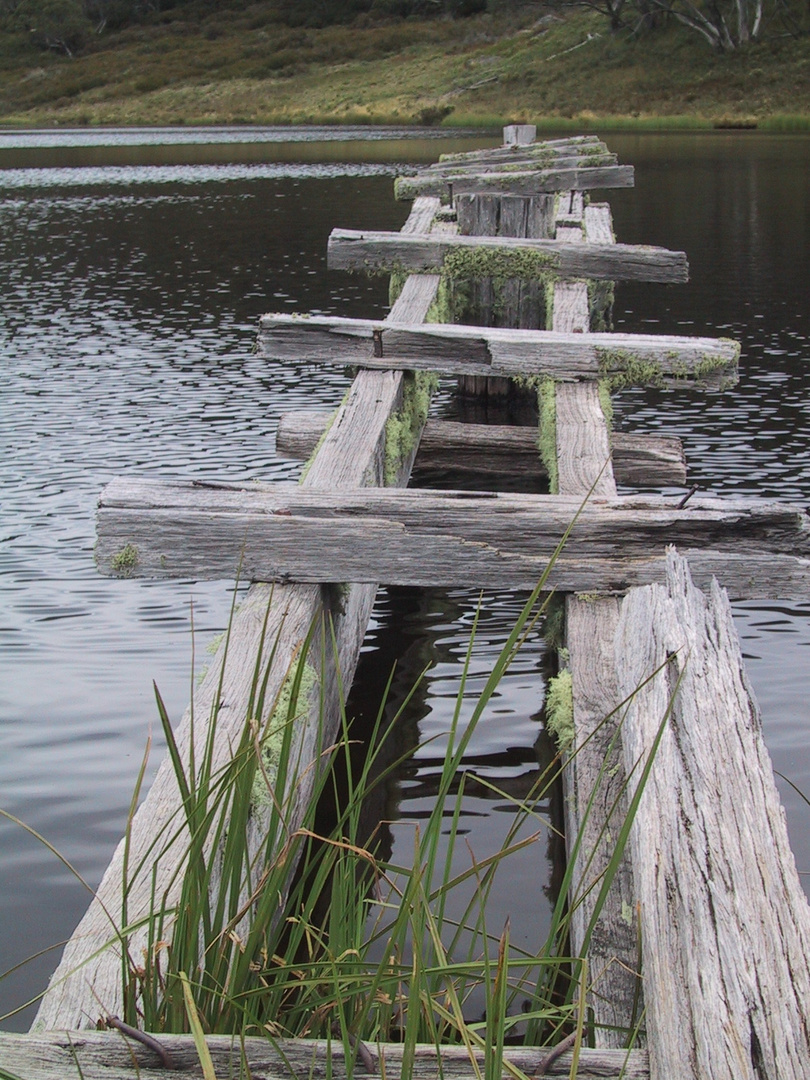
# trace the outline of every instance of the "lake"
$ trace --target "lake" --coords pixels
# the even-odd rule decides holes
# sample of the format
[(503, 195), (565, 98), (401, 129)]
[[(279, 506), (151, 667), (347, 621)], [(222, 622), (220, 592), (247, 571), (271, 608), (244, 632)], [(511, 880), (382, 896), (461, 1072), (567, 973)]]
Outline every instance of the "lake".
[[(210, 641), (226, 626), (233, 583), (110, 581), (97, 576), (93, 562), (95, 504), (102, 485), (122, 472), (171, 478), (294, 479), (301, 465), (275, 454), (277, 418), (291, 408), (334, 408), (348, 385), (342, 371), (272, 364), (252, 353), (258, 317), (269, 309), (380, 318), (387, 310), (387, 282), (326, 271), (326, 239), (332, 227), (398, 229), (409, 208), (393, 200), (393, 177), (407, 164), (500, 141), (488, 136), (370, 129), (183, 129), (176, 131), (0, 132), (0, 805), (53, 844), (91, 886), (97, 883), (121, 834), (147, 737), (153, 732), (149, 777), (163, 754), (151, 681), (156, 681), (173, 719), (180, 720)], [(740, 385), (721, 394), (635, 390), (617, 395), (615, 423), (622, 429), (679, 435), (685, 444), (691, 481), (710, 494), (735, 493), (810, 503), (810, 138), (731, 133), (607, 136), (608, 146), (636, 168), (636, 189), (607, 193), (621, 242), (658, 244), (687, 251), (692, 270), (688, 286), (621, 285), (616, 288), (615, 329), (732, 336), (743, 342)], [(381, 590), (364, 650), (353, 713), (373, 713), (394, 659), (401, 657), (394, 694), (403, 695), (416, 672), (431, 669), (403, 724), (406, 739), (422, 746), (388, 795), (395, 851), (431, 803), (441, 733), (448, 726), (478, 595), (466, 591)], [(810, 795), (810, 606), (775, 597), (773, 603), (735, 603), (735, 616), (775, 767)], [(69, 936), (90, 900), (87, 891), (51, 852), (21, 827), (0, 818), (0, 972)], [(515, 791), (536, 773), (545, 649), (538, 633), (501, 687), (492, 717), (479, 729), (464, 768)], [(496, 902), (492, 926), (511, 914), (514, 942), (531, 948), (546, 924), (553, 871), (545, 846), (516, 864), (507, 895)], [(472, 700), (520, 608), (516, 593), (485, 594), (467, 696)], [(509, 824), (510, 808), (481, 785), (471, 787), (463, 826), (478, 857), (497, 847)], [(57, 958), (49, 953), (0, 982), (0, 1016), (41, 989)], [(810, 809), (789, 783), (779, 780), (799, 869), (810, 876)], [(436, 396), (435, 415), (453, 417), (460, 411), (448, 385)], [(32, 1018), (30, 1009), (3, 1025), (22, 1031)]]

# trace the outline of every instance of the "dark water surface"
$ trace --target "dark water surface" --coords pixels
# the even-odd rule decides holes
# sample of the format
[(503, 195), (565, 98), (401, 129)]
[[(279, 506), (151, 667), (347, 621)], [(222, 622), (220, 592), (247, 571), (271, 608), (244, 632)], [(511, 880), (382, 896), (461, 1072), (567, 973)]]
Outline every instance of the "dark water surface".
[[(270, 309), (377, 317), (387, 310), (386, 282), (325, 271), (326, 238), (332, 227), (399, 229), (408, 209), (392, 199), (392, 180), (402, 162), (434, 160), (439, 152), (493, 144), (484, 138), (413, 138), (413, 132), (226, 130), (217, 131), (0, 133), (0, 806), (48, 838), (90, 883), (96, 884), (121, 834), (147, 735), (156, 724), (152, 678), (178, 720), (192, 686), (190, 617), (192, 600), (198, 670), (206, 661), (205, 644), (225, 626), (233, 585), (112, 581), (98, 578), (93, 565), (94, 507), (101, 486), (119, 473), (173, 477), (296, 478), (301, 465), (276, 457), (273, 434), (283, 410), (335, 406), (348, 385), (342, 372), (273, 365), (252, 355), (258, 315)], [(610, 194), (618, 240), (683, 248), (691, 261), (690, 285), (617, 287), (616, 328), (738, 336), (744, 345), (740, 386), (723, 394), (625, 392), (616, 401), (620, 427), (678, 434), (686, 445), (692, 481), (713, 492), (757, 494), (810, 503), (810, 139), (745, 135), (609, 136), (608, 143), (636, 172), (636, 189)], [(364, 653), (358, 711), (371, 710), (394, 657), (401, 657), (400, 686), (429, 663), (433, 667), (407, 721), (408, 738), (427, 740), (447, 729), (477, 597), (467, 592), (382, 591)], [(775, 766), (809, 793), (810, 604), (735, 604), (737, 621)], [(20, 828), (0, 818), (0, 971), (70, 934), (89, 901), (86, 892), (52, 854)], [(535, 773), (544, 650), (536, 638), (514, 669), (471, 748), (469, 770), (519, 792)], [(548, 918), (546, 844), (528, 849), (490, 923), (499, 930), (509, 913), (515, 943), (535, 948)], [(474, 697), (519, 608), (519, 596), (486, 595), (468, 695)], [(498, 846), (510, 820), (509, 806), (477, 784), (465, 806), (465, 829), (479, 859)], [(415, 819), (430, 810), (440, 742), (425, 745), (400, 785), (402, 819)], [(39, 990), (56, 957), (47, 957), (0, 984), (0, 1014)], [(799, 870), (810, 872), (810, 810), (786, 784), (782, 786)], [(408, 825), (398, 824), (393, 839), (405, 849), (412, 841)], [(446, 415), (454, 407), (446, 390), (435, 407)], [(150, 776), (163, 751), (154, 732)]]

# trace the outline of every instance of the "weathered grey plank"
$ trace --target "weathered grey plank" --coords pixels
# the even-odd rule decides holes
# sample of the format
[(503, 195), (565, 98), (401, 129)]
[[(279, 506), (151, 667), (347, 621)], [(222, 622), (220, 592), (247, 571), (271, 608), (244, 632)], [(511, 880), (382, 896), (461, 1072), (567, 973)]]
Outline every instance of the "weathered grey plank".
[(608, 151), (600, 151), (588, 146), (582, 147), (573, 146), (542, 150), (532, 147), (519, 152), (502, 152), (500, 156), (493, 156), (484, 163), (479, 160), (445, 162), (441, 160), (419, 170), (415, 177), (434, 177), (468, 175), (501, 175), (513, 172), (546, 169), (594, 168), (618, 165), (617, 155)]
[[(627, 813), (627, 799), (623, 792), (625, 776), (621, 737), (615, 712), (622, 700), (615, 675), (614, 644), (621, 600), (608, 596), (592, 596), (587, 599), (566, 597), (566, 640), (572, 684), (574, 741), (568, 752), (563, 774), (569, 855), (574, 857), (574, 878), (571, 893), (571, 941), (575, 954), (581, 951), (592, 921), (603, 878), (615, 851), (615, 842)], [(645, 1000), (640, 975), (639, 931), (632, 866), (626, 853), (616, 871), (602, 910), (591, 929), (587, 950), (590, 990), (587, 998), (594, 1017), (596, 1045), (606, 1047), (625, 1046), (631, 1033), (642, 1020)], [(580, 846), (573, 851), (575, 838)]]
[(611, 211), (608, 204), (601, 204), (591, 203), (583, 208), (583, 221), (586, 237), (589, 242), (608, 244), (616, 241), (613, 232)]
[(586, 334), (590, 328), (589, 321), (588, 290), (586, 282), (561, 282), (556, 283), (554, 287), (551, 329), (555, 332)]
[(444, 154), (439, 155), (439, 164), (467, 163), (478, 162), (485, 166), (502, 161), (513, 161), (523, 159), (532, 160), (538, 157), (543, 158), (549, 154), (565, 154), (574, 151), (586, 153), (597, 153), (608, 152), (608, 146), (597, 136), (579, 136), (571, 138), (552, 140), (544, 140), (524, 145), (505, 145), (493, 148), (473, 151)]
[[(438, 469), (507, 478), (524, 477), (530, 481), (547, 475), (538, 451), (536, 428), (507, 425), (468, 424), (431, 419), (425, 425), (414, 466), (418, 469)], [(679, 438), (662, 436), (613, 432), (611, 437), (614, 472), (618, 483), (630, 486), (683, 486), (686, 481), (686, 467), (683, 446)], [(297, 410), (281, 415), (275, 446), (280, 453), (296, 459), (308, 459), (326, 429), (332, 413)]]
[[(613, 713), (621, 701), (610, 661), (620, 605), (614, 597), (592, 597), (590, 603), (570, 594), (565, 601), (565, 636), (572, 687), (573, 746), (569, 748), (563, 780), (567, 845), (575, 864), (571, 890), (571, 939), (574, 950), (587, 956), (591, 981), (587, 1002), (594, 1019), (596, 1045), (606, 1047), (625, 1046), (643, 1014), (644, 998), (639, 970), (638, 928), (634, 919), (634, 883), (631, 862), (626, 852), (615, 870), (613, 881), (597, 916), (596, 908), (603, 877), (613, 858), (613, 840), (627, 812), (620, 734)], [(611, 437), (595, 385), (555, 385), (555, 412), (558, 488), (566, 495), (616, 497), (616, 486), (611, 455)], [(554, 293), (554, 326), (566, 331), (590, 325), (587, 288), (556, 282)], [(584, 209), (581, 196), (572, 195), (566, 208), (573, 218), (583, 218)], [(611, 227), (604, 239), (608, 244), (614, 241)]]
[(407, 201), (423, 194), (446, 197), (451, 193), (496, 191), (502, 193), (527, 195), (565, 190), (585, 190), (632, 187), (634, 183), (634, 171), (633, 166), (605, 165), (517, 170), (506, 166), (476, 173), (462, 171), (442, 175), (426, 172), (413, 177), (399, 176), (395, 183), (395, 198)]
[(559, 491), (563, 493), (611, 497), (616, 495), (616, 484), (612, 466), (610, 436), (600, 402), (598, 390), (594, 383), (571, 385), (559, 385), (555, 386), (557, 461)]
[[(191, 1035), (159, 1035), (159, 1042), (171, 1055), (172, 1067), (162, 1067), (156, 1053), (113, 1033), (82, 1030), (56, 1032), (37, 1035), (20, 1035), (0, 1032), (0, 1067), (24, 1080), (143, 1080), (182, 1080), (200, 1074), (199, 1061)], [(344, 1080), (349, 1075), (340, 1041), (282, 1039), (274, 1043), (258, 1037), (234, 1038), (227, 1036), (207, 1036), (206, 1041), (217, 1078), (250, 1076), (257, 1080), (289, 1080), (290, 1076), (321, 1078), (331, 1075), (336, 1080)], [(417, 1046), (411, 1071), (402, 1074), (403, 1044), (370, 1045), (370, 1049), (379, 1064), (378, 1071), (392, 1080), (473, 1080), (484, 1071), (484, 1054), (476, 1053), (477, 1074), (464, 1047), (444, 1047), (439, 1055), (432, 1045)], [(597, 1051), (582, 1048), (579, 1059), (577, 1080), (650, 1080), (647, 1052)], [(533, 1074), (549, 1050), (506, 1048), (504, 1058), (527, 1075)], [(572, 1055), (569, 1051), (552, 1064), (546, 1074), (551, 1077), (570, 1076)], [(362, 1066), (355, 1066), (354, 1076), (362, 1075)]]
[[(579, 498), (565, 497), (355, 489), (331, 493), (255, 485), (249, 490), (119, 480), (105, 490), (99, 513), (97, 559), (103, 572), (140, 576), (232, 577), (241, 558), (244, 575), (253, 580), (302, 581), (383, 581), (394, 584), (495, 585), (522, 587), (536, 579), (577, 511)], [(710, 566), (726, 554), (729, 575), (744, 566), (740, 595), (762, 594), (763, 584), (772, 589), (776, 570), (787, 575), (771, 595), (789, 596), (807, 572), (807, 560), (791, 556), (809, 551), (807, 518), (798, 508), (733, 500), (693, 500), (684, 511), (660, 498), (594, 500), (583, 508), (567, 542), (565, 555), (571, 566), (557, 568), (554, 580), (568, 591), (615, 589), (657, 578), (650, 555), (674, 540), (695, 551), (696, 566), (711, 555)]]
[(537, 130), (536, 125), (522, 124), (512, 124), (504, 127), (503, 132), (503, 137), (504, 145), (509, 146), (522, 146), (530, 144), (536, 139)]
[(652, 1077), (694, 1080), (807, 1080), (810, 1059), (810, 909), (799, 881), (757, 709), (746, 675), (728, 599), (715, 581), (707, 598), (693, 585), (687, 562), (670, 553), (666, 585), (633, 591), (624, 601), (616, 639), (615, 660), (621, 695), (630, 696), (623, 720), (625, 764), (634, 786), (640, 782), (641, 764), (653, 754), (653, 763), (631, 832), (635, 880), (643, 924), (642, 947)]
[[(197, 761), (201, 759), (223, 666), (222, 698), (229, 707), (218, 711), (213, 767), (224, 766), (240, 736), (251, 697), (252, 674), (260, 651), (261, 629), (269, 605), (270, 611), (262, 662), (267, 665), (272, 648), (277, 650), (267, 688), (267, 701), (275, 701), (311, 627), (319, 619), (333, 620), (337, 655), (313, 650), (309, 658), (319, 677), (296, 734), (300, 775), (307, 779), (323, 744), (328, 745), (339, 720), (337, 663), (346, 686), (351, 681), (376, 590), (372, 583), (347, 589), (337, 611), (319, 584), (288, 586), (253, 585), (234, 618), (228, 642), (219, 649), (175, 735), (182, 758), (188, 760), (193, 734)], [(70, 940), (40, 1006), (34, 1026), (41, 1029), (93, 1027), (100, 1013), (122, 1013), (121, 963), (118, 946), (110, 943), (121, 917), (125, 845), (122, 839), (89, 908)], [(361, 372), (304, 481), (329, 487), (379, 482), (384, 472), (386, 420), (403, 405), (402, 373)], [(152, 846), (177, 818), (181, 800), (169, 758), (162, 762), (152, 786), (133, 820), (129, 845), (129, 866), (134, 867), (144, 860), (148, 869), (137, 879), (127, 898), (129, 921), (143, 919), (151, 909), (153, 867), (156, 896), (166, 895), (169, 906), (177, 895), (176, 869), (182, 865), (186, 841), (182, 833), (174, 843)], [(424, 319), (439, 282), (435, 280), (407, 282), (396, 311), (400, 318)], [(307, 788), (294, 773), (279, 800), (285, 803), (290, 829), (296, 829)], [(264, 826), (262, 810), (255, 808), (249, 840), (251, 851), (260, 848)], [(415, 203), (414, 218), (420, 228), (439, 203)], [(147, 933), (146, 928), (130, 937), (130, 951), (139, 963)], [(410, 460), (400, 462), (400, 482), (406, 482)], [(324, 724), (320, 726), (320, 697), (324, 703)]]
[(497, 276), (534, 278), (550, 272), (562, 276), (617, 280), (643, 280), (679, 284), (689, 279), (685, 253), (655, 247), (615, 244), (565, 243), (554, 240), (457, 236), (452, 237), (356, 230), (334, 229), (330, 235), (327, 254), (329, 268), (386, 272), (399, 268), (415, 272), (434, 272), (443, 266), (457, 277)]
[[(389, 321), (385, 323), (328, 316), (299, 316), (281, 313), (264, 315), (260, 321), (259, 346), (262, 354), (277, 360), (301, 360), (391, 370), (428, 370), (444, 375), (474, 374), (507, 376), (546, 375), (562, 380), (591, 379), (620, 374), (632, 381), (663, 384), (696, 378), (704, 381), (734, 377), (740, 346), (727, 339), (621, 334), (597, 334), (433, 324), (415, 327)], [(574, 287), (573, 297), (582, 299), (582, 290)]]

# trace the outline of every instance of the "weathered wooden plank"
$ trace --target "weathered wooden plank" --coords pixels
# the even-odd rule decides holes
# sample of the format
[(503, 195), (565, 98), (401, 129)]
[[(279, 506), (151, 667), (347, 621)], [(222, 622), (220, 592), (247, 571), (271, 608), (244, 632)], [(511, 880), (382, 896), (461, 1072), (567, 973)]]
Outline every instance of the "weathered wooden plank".
[[(589, 964), (588, 1006), (593, 1016), (596, 1044), (607, 1047), (622, 1047), (642, 1015), (644, 998), (638, 972), (639, 960), (637, 929), (633, 916), (634, 890), (632, 868), (626, 855), (617, 868), (611, 888), (597, 917), (596, 904), (603, 876), (613, 857), (613, 840), (626, 813), (621, 743), (612, 714), (621, 701), (611, 663), (618, 601), (611, 597), (592, 597), (588, 603), (576, 596), (567, 596), (565, 610), (565, 638), (572, 683), (572, 712), (574, 739), (563, 776), (566, 812), (566, 835), (574, 863), (571, 897), (572, 912), (571, 939), (574, 952), (586, 951)], [(555, 387), (558, 489), (567, 495), (616, 497), (608, 428), (594, 384)], [(581, 319), (587, 308), (587, 295), (570, 317)], [(574, 854), (571, 849), (576, 837), (580, 843)]]
[(555, 411), (558, 481), (560, 493), (611, 497), (617, 495), (611, 457), (610, 435), (602, 409), (596, 384), (560, 385), (555, 386)]
[[(564, 779), (566, 833), (570, 854), (574, 859), (574, 875), (571, 893), (571, 942), (575, 954), (581, 951), (594, 915), (602, 881), (615, 852), (615, 842), (627, 813), (627, 799), (623, 791), (625, 776), (620, 730), (615, 713), (622, 700), (616, 678), (614, 644), (621, 600), (608, 596), (592, 596), (585, 600), (571, 595), (566, 598), (565, 638), (572, 685), (574, 740), (566, 755)], [(594, 1016), (596, 1046), (621, 1048), (642, 1019), (645, 997), (640, 979), (639, 931), (632, 866), (626, 853), (616, 871), (602, 910), (591, 929), (588, 945), (589, 1006)], [(572, 851), (575, 838), (579, 846)]]
[(633, 787), (640, 782), (641, 763), (655, 755), (630, 835), (635, 879), (643, 926), (642, 947), (652, 1077), (708, 1080), (806, 1080), (810, 1063), (810, 909), (799, 881), (757, 709), (746, 675), (728, 600), (715, 581), (707, 598), (693, 586), (687, 562), (670, 553), (666, 584), (632, 592), (623, 602), (616, 642), (616, 664), (620, 693), (629, 698), (623, 721), (625, 764)]
[[(612, 375), (659, 385), (697, 378), (703, 382), (734, 377), (740, 346), (727, 339), (695, 338), (625, 334), (595, 334), (434, 324), (416, 327), (391, 321), (381, 322), (325, 316), (299, 316), (281, 313), (264, 315), (260, 320), (259, 347), (262, 354), (277, 360), (301, 360), (391, 370), (428, 370), (444, 375), (476, 374), (506, 376), (547, 375), (561, 380), (594, 379)], [(574, 289), (572, 296), (581, 298), (581, 290)]]
[(504, 127), (503, 132), (503, 137), (504, 145), (509, 146), (524, 146), (532, 143), (536, 138), (537, 130), (536, 125), (522, 124), (512, 124)]
[(395, 198), (402, 200), (409, 200), (421, 195), (434, 195), (447, 198), (451, 193), (476, 192), (496, 192), (527, 195), (566, 190), (585, 190), (632, 187), (634, 183), (634, 171), (633, 166), (605, 165), (531, 169), (522, 170), (518, 167), (502, 166), (478, 173), (463, 171), (441, 174), (425, 172), (412, 177), (400, 176), (395, 180)]
[(619, 165), (617, 155), (606, 150), (600, 151), (588, 146), (584, 147), (572, 147), (541, 150), (531, 147), (519, 152), (502, 152), (499, 157), (493, 156), (484, 163), (478, 160), (448, 162), (440, 161), (421, 169), (413, 175), (420, 177), (431, 177), (469, 175), (481, 176), (485, 171), (487, 175), (508, 174), (517, 171), (526, 171), (542, 169), (589, 168)]
[[(525, 477), (528, 482), (547, 475), (538, 450), (536, 428), (507, 425), (466, 424), (429, 418), (425, 426), (414, 465), (419, 470), (439, 469), (472, 475), (500, 476), (505, 478)], [(674, 437), (613, 432), (611, 439), (614, 472), (618, 483), (630, 486), (666, 487), (684, 486), (686, 480), (686, 466), (682, 442)], [(279, 452), (289, 457), (305, 460), (310, 456), (327, 427), (332, 413), (297, 410), (281, 415), (275, 445)]]
[(613, 232), (611, 211), (608, 204), (601, 204), (591, 203), (583, 208), (583, 224), (586, 237), (589, 242), (607, 244), (616, 242)]
[[(252, 580), (301, 581), (383, 581), (394, 584), (526, 587), (536, 581), (577, 510), (579, 499), (566, 497), (356, 489), (332, 493), (308, 492), (286, 486), (241, 488), (118, 481), (106, 489), (99, 512), (97, 559), (103, 572), (139, 576), (229, 577), (241, 562), (243, 575)], [(614, 590), (658, 578), (654, 554), (674, 539), (694, 553), (696, 567), (722, 565), (724, 554), (732, 584), (740, 595), (766, 595), (790, 597), (806, 577), (808, 562), (792, 553), (808, 553), (807, 517), (797, 508), (732, 500), (694, 500), (685, 511), (662, 499), (626, 498), (594, 501), (584, 507), (567, 541), (564, 564), (555, 570), (554, 581), (566, 591)], [(784, 573), (782, 583), (772, 575)]]
[[(321, 531), (337, 545), (370, 527), (427, 536), (453, 536), (467, 542), (488, 543), (535, 555), (551, 552), (576, 516), (567, 545), (572, 552), (604, 559), (614, 554), (642, 555), (652, 546), (675, 543), (743, 553), (765, 551), (810, 556), (810, 520), (801, 505), (743, 498), (692, 498), (686, 507), (679, 509), (679, 500), (647, 495), (592, 496), (583, 507), (581, 496), (457, 491), (410, 490), (339, 486), (337, 491), (286, 483), (244, 485), (199, 481), (189, 483), (120, 477), (105, 487), (99, 501), (99, 565), (105, 569), (111, 554), (109, 537), (122, 538), (123, 519), (175, 517), (179, 527), (183, 515), (211, 515), (211, 530), (241, 529), (241, 520), (259, 523), (268, 543), (287, 532), (305, 535), (308, 525)], [(595, 454), (592, 474), (577, 464), (574, 476), (598, 484), (605, 461)], [(330, 576), (324, 580), (365, 580)]]
[(529, 238), (550, 238), (553, 218), (554, 195), (522, 196), (475, 195), (465, 194), (457, 196), (454, 201), (458, 218), (458, 226), (460, 235), (498, 235)]
[(536, 278), (551, 273), (564, 277), (584, 277), (613, 280), (643, 280), (667, 283), (682, 283), (689, 279), (685, 253), (649, 246), (613, 244), (567, 243), (554, 240), (408, 234), (373, 231), (334, 229), (329, 238), (327, 257), (330, 269), (362, 270), (376, 272), (389, 272), (397, 268), (417, 272), (434, 272), (444, 266), (446, 271), (459, 278), (495, 276)]
[(590, 327), (587, 284), (583, 282), (558, 282), (554, 285), (551, 330), (555, 332), (584, 334), (588, 332)]
[[(227, 643), (221, 646), (175, 734), (182, 759), (187, 762), (193, 738), (197, 761), (201, 760), (220, 683), (228, 708), (217, 711), (214, 769), (227, 763), (247, 717), (265, 614), (270, 609), (261, 663), (266, 665), (274, 648), (275, 656), (267, 687), (268, 701), (276, 699), (310, 629), (317, 620), (332, 619), (337, 652), (313, 650), (309, 658), (318, 677), (297, 731), (293, 760), (299, 760), (301, 769), (289, 776), (286, 791), (278, 793), (293, 831), (300, 822), (302, 802), (322, 745), (328, 745), (339, 722), (339, 682), (336, 668), (347, 686), (351, 681), (376, 591), (374, 583), (346, 589), (337, 611), (319, 584), (289, 586), (254, 584), (234, 617)], [(41, 1029), (93, 1027), (100, 1013), (122, 1013), (121, 953), (113, 939), (121, 919), (125, 845), (122, 839), (97, 890), (95, 898), (67, 945), (37, 1014), (34, 1026)], [(334, 487), (381, 481), (384, 471), (386, 420), (403, 407), (403, 374), (388, 372), (360, 372), (304, 482)], [(128, 918), (133, 924), (149, 915), (153, 893), (171, 905), (178, 894), (177, 869), (182, 866), (186, 840), (182, 834), (171, 844), (156, 839), (176, 828), (181, 800), (169, 758), (161, 764), (152, 787), (133, 820), (129, 842), (129, 867), (145, 862), (147, 868), (136, 880), (127, 897)], [(396, 308), (397, 317), (423, 320), (439, 282), (434, 280), (408, 280)], [(250, 850), (259, 851), (265, 826), (262, 810), (256, 807), (248, 840)], [(130, 936), (130, 953), (139, 961), (148, 936), (146, 927)], [(421, 228), (439, 204), (415, 203), (414, 220)], [(400, 463), (399, 481), (406, 482), (411, 455)], [(249, 580), (261, 581), (261, 573)]]
[[(200, 1073), (199, 1059), (191, 1035), (160, 1035), (156, 1038), (170, 1055), (172, 1067), (163, 1067), (157, 1054), (116, 1034), (84, 1030), (25, 1035), (0, 1032), (0, 1068), (27, 1080), (135, 1080), (185, 1080)], [(206, 1041), (217, 1078), (250, 1076), (258, 1080), (287, 1080), (294, 1076), (343, 1080), (350, 1076), (340, 1041), (278, 1039), (274, 1042), (258, 1037), (207, 1036)], [(464, 1047), (443, 1047), (440, 1053), (431, 1045), (417, 1046), (410, 1071), (402, 1072), (403, 1047), (401, 1043), (369, 1046), (378, 1063), (377, 1071), (394, 1080), (473, 1080), (484, 1072), (484, 1054), (476, 1053), (477, 1073)], [(579, 1059), (577, 1080), (649, 1080), (648, 1058), (645, 1051), (598, 1051), (582, 1048)], [(504, 1059), (531, 1076), (550, 1051), (539, 1048), (505, 1048)], [(551, 1065), (545, 1076), (560, 1077), (570, 1076), (572, 1056), (569, 1051)]]
[(440, 164), (479, 162), (484, 165), (501, 161), (519, 160), (525, 156), (529, 160), (535, 157), (558, 153), (563, 154), (575, 151), (586, 153), (608, 152), (607, 145), (596, 135), (552, 140), (544, 140), (521, 146), (509, 145), (473, 151), (441, 154), (438, 160)]

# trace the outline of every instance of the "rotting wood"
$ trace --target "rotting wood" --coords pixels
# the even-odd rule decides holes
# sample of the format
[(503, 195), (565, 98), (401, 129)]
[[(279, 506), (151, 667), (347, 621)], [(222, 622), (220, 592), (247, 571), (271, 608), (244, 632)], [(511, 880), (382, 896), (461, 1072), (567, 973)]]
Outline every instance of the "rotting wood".
[(688, 280), (688, 268), (685, 253), (658, 247), (616, 244), (565, 243), (554, 240), (457, 236), (434, 236), (427, 234), (404, 234), (367, 230), (333, 229), (329, 239), (327, 257), (329, 269), (361, 270), (375, 272), (389, 272), (397, 269), (415, 272), (434, 272), (445, 264), (447, 257), (452, 254), (457, 261), (452, 272), (459, 277), (493, 276), (533, 278), (547, 273), (563, 277), (583, 277), (612, 280), (642, 280), (666, 283), (682, 283)]
[[(162, 1068), (155, 1054), (112, 1033), (83, 1030), (24, 1035), (0, 1032), (0, 1068), (25, 1080), (148, 1080), (185, 1080), (200, 1073), (199, 1058), (191, 1035), (157, 1035), (160, 1042), (171, 1054), (174, 1068)], [(285, 1039), (275, 1041), (254, 1037), (206, 1036), (206, 1042), (217, 1078), (250, 1076), (257, 1080), (288, 1080), (292, 1077), (347, 1079), (348, 1074), (341, 1041)], [(391, 1080), (474, 1080), (484, 1072), (484, 1053), (476, 1053), (474, 1068), (465, 1047), (442, 1047), (440, 1054), (431, 1045), (417, 1045), (410, 1070), (402, 1074), (403, 1044), (369, 1045), (379, 1065), (378, 1072)], [(580, 1053), (577, 1080), (650, 1080), (646, 1051), (600, 1051), (583, 1048)], [(505, 1048), (504, 1059), (531, 1077), (549, 1048)], [(570, 1077), (572, 1058), (570, 1051), (555, 1062), (545, 1075), (552, 1077)], [(355, 1066), (353, 1076), (366, 1075), (361, 1067)]]
[(536, 125), (522, 124), (512, 124), (504, 127), (503, 132), (503, 137), (504, 145), (509, 146), (524, 146), (535, 142), (537, 131)]
[[(226, 763), (245, 723), (264, 616), (272, 600), (263, 663), (276, 648), (266, 700), (275, 700), (313, 622), (330, 616), (330, 601), (320, 585), (271, 586), (255, 584), (234, 616), (227, 644), (221, 646), (194, 696), (196, 759), (200, 759), (227, 649), (222, 699), (229, 707), (219, 710), (213, 767)], [(120, 918), (125, 844), (121, 840), (87, 913), (70, 939), (42, 1001), (33, 1027), (40, 1029), (93, 1027), (100, 1013), (122, 1014), (121, 962), (117, 946), (107, 945), (113, 936), (111, 921)], [(402, 373), (361, 371), (303, 482), (329, 487), (381, 482), (384, 470), (386, 422), (403, 405)], [(337, 661), (331, 649), (323, 656), (314, 649), (310, 659), (318, 671), (326, 718), (321, 727), (319, 693), (314, 693), (299, 728), (293, 759), (299, 760), (304, 781), (292, 776), (288, 785), (289, 825), (294, 830), (307, 794), (302, 788), (312, 780), (308, 763), (317, 759), (322, 737), (328, 745), (339, 718), (336, 662), (347, 685), (351, 681), (373, 602), (376, 586), (370, 584), (348, 588), (334, 619)], [(151, 788), (133, 820), (129, 845), (129, 866), (136, 866), (150, 851), (155, 839), (180, 810), (179, 793), (169, 758), (162, 762)], [(438, 278), (409, 278), (391, 314), (398, 320), (423, 320), (439, 286)], [(152, 883), (148, 871), (135, 882), (127, 900), (130, 923), (146, 916), (152, 905)], [(155, 894), (162, 897), (182, 860), (182, 836), (156, 864)], [(410, 220), (421, 229), (439, 206), (436, 199), (415, 202)], [(192, 710), (187, 711), (175, 735), (182, 758), (188, 761)], [(146, 941), (146, 929), (131, 937), (130, 950), (138, 958)], [(261, 813), (257, 807), (250, 844), (261, 843)], [(400, 482), (406, 482), (413, 454), (400, 464)], [(178, 887), (175, 879), (168, 901), (169, 907)]]
[(810, 1061), (810, 910), (798, 876), (756, 704), (746, 676), (730, 607), (724, 591), (713, 581), (708, 597), (693, 586), (687, 561), (669, 552), (666, 584), (632, 592), (624, 600), (616, 637), (615, 663), (620, 694), (630, 698), (622, 721), (625, 763), (633, 787), (640, 782), (641, 765), (653, 754), (652, 767), (630, 832), (634, 874), (643, 927), (642, 943), (648, 1038), (652, 1077), (705, 1080), (806, 1080)]
[[(417, 470), (445, 470), (462, 475), (476, 475), (516, 479), (522, 477), (531, 482), (547, 475), (538, 451), (536, 427), (475, 424), (429, 419), (425, 425), (414, 465)], [(677, 437), (613, 432), (610, 437), (614, 472), (618, 484), (642, 487), (682, 487), (686, 481), (686, 465), (682, 442)], [(308, 459), (330, 422), (331, 413), (295, 410), (280, 416), (275, 447), (280, 453), (292, 458)]]
[[(666, 384), (695, 379), (705, 382), (735, 378), (740, 346), (731, 340), (630, 334), (601, 334), (434, 324), (415, 327), (386, 322), (325, 316), (299, 316), (281, 313), (261, 317), (259, 343), (262, 354), (276, 360), (301, 360), (391, 370), (426, 370), (442, 375), (548, 376), (561, 380), (594, 379), (617, 375), (630, 382)], [(579, 296), (584, 286), (573, 286)]]
[(511, 194), (533, 195), (545, 192), (554, 192), (566, 189), (584, 191), (596, 189), (630, 188), (634, 183), (634, 170), (632, 166), (606, 165), (527, 169), (506, 166), (476, 173), (464, 170), (445, 174), (422, 173), (412, 177), (399, 176), (395, 184), (395, 197), (401, 200), (409, 200), (419, 196), (448, 196), (451, 190), (455, 194), (471, 192), (499, 192)]

